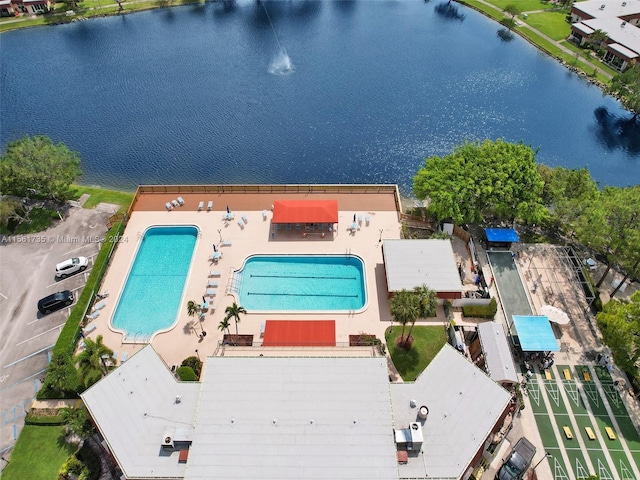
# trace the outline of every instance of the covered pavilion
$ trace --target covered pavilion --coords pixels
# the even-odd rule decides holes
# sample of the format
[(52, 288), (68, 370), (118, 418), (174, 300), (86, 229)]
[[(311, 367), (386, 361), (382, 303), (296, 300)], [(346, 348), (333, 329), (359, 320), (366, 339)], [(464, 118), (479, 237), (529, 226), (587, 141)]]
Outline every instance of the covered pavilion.
[(487, 246), (490, 248), (510, 248), (512, 243), (518, 243), (520, 240), (516, 230), (511, 228), (488, 228), (484, 229), (487, 240)]
[(278, 229), (285, 227), (289, 231), (294, 224), (297, 231), (302, 225), (305, 231), (316, 230), (326, 230), (330, 231), (334, 230), (334, 226), (338, 221), (338, 204), (337, 200), (280, 200), (274, 201), (272, 223)]
[(512, 328), (515, 328), (516, 333), (512, 332), (517, 339), (521, 349), (524, 352), (556, 352), (560, 350), (557, 340), (550, 324), (549, 319), (545, 316), (527, 316), (513, 315), (513, 321)]

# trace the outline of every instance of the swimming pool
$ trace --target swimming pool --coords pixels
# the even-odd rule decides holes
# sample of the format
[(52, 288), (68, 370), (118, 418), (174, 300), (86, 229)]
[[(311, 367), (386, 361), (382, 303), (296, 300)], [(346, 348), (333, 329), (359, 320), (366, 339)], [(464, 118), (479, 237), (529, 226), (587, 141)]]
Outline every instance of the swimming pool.
[(118, 302), (112, 322), (113, 328), (123, 332), (129, 340), (149, 339), (156, 332), (166, 330), (175, 323), (180, 306), (186, 279), (190, 266), (199, 229), (193, 226), (154, 226), (146, 230), (141, 241)]
[(362, 309), (366, 303), (364, 263), (360, 257), (350, 255), (255, 255), (248, 258), (240, 271), (236, 272), (237, 288), (240, 303), (246, 310), (261, 311), (353, 311)]

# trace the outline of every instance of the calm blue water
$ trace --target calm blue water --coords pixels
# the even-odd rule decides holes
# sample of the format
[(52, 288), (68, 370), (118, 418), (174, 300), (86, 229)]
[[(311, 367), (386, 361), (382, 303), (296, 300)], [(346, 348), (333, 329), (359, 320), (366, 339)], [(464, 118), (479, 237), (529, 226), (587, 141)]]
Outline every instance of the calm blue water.
[(125, 331), (128, 337), (147, 338), (157, 331), (169, 328), (175, 321), (180, 308), (180, 304), (198, 232), (196, 227), (153, 227), (147, 230), (135, 258), (118, 303), (112, 322), (114, 328)]
[(249, 258), (239, 273), (239, 302), (246, 310), (273, 311), (333, 311), (358, 310), (364, 307), (366, 300), (363, 263), (360, 258), (353, 256), (312, 255), (308, 256), (280, 256), (258, 255)]
[(539, 148), (538, 161), (554, 166), (587, 167), (601, 184), (624, 186), (640, 182), (640, 129), (619, 122), (629, 116), (617, 102), (517, 37), (507, 43), (496, 35), (500, 25), (471, 10), (437, 1), (265, 1), (278, 39), (294, 68), (278, 75), (279, 47), (262, 2), (228, 0), (2, 34), (1, 76), (3, 91), (0, 119), (0, 145), (27, 134), (44, 133), (82, 153), (84, 175), (80, 182), (132, 190), (138, 183), (399, 183), (404, 194), (410, 191), (413, 174), (427, 156), (446, 154), (465, 140), (505, 138)]

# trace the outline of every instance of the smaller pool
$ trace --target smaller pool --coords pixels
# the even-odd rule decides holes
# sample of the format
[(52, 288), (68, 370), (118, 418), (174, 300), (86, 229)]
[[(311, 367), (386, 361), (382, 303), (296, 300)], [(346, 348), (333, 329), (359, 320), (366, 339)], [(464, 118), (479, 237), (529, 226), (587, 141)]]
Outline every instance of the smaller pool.
[(241, 270), (237, 272), (239, 302), (246, 310), (263, 311), (349, 311), (362, 309), (366, 303), (364, 264), (361, 258), (351, 255), (256, 255), (248, 258)]
[(162, 227), (151, 227), (145, 231), (119, 299), (112, 322), (114, 328), (124, 332), (129, 339), (138, 338), (149, 338), (156, 332), (167, 329), (173, 325), (176, 320), (199, 229), (193, 226)]

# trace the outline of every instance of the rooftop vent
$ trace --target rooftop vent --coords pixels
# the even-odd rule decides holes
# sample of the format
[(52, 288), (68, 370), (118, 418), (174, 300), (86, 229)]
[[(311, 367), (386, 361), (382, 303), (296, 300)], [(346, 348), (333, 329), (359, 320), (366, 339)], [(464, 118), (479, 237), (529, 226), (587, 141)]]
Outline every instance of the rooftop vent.
[(176, 395), (175, 399), (175, 403), (177, 404), (181, 403), (181, 397), (182, 399), (181, 395)]
[(602, 4), (599, 9), (602, 10), (606, 9), (605, 8), (605, 5), (603, 4)]
[(621, 25), (621, 28), (624, 28), (627, 22), (625, 21), (623, 21)]
[(426, 420), (428, 415), (429, 411), (428, 407), (423, 405), (423, 406), (420, 407), (418, 411), (418, 419), (422, 420)]
[(625, 7), (627, 4), (627, 2), (622, 2), (622, 6)]
[(174, 447), (174, 431), (176, 430), (168, 428), (164, 431), (162, 443), (162, 448), (165, 449), (173, 449)]

